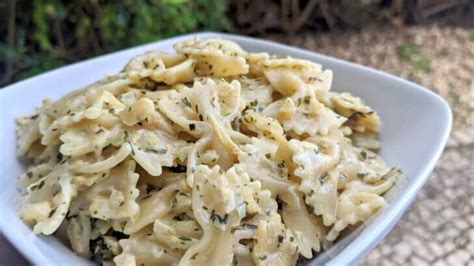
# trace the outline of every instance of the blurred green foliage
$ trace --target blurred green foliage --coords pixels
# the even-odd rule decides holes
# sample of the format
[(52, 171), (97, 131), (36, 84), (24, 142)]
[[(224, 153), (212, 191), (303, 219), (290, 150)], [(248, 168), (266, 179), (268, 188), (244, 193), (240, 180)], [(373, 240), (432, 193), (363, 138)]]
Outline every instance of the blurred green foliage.
[(0, 73), (2, 77), (1, 83), (5, 84), (28, 77), (63, 64), (107, 52), (180, 34), (201, 30), (208, 30), (229, 31), (231, 27), (226, 15), (228, 2), (219, 0), (107, 0), (17, 0), (15, 4), (15, 14), (7, 14), (15, 19), (13, 46), (8, 44), (7, 38), (0, 40)]
[(411, 62), (415, 70), (425, 72), (429, 72), (431, 71), (431, 67), (429, 59), (420, 52), (420, 48), (417, 44), (413, 43), (407, 43), (398, 47), (397, 51), (400, 58), (407, 61)]
[(474, 42), (474, 31), (470, 31), (468, 34), (468, 39), (472, 42)]

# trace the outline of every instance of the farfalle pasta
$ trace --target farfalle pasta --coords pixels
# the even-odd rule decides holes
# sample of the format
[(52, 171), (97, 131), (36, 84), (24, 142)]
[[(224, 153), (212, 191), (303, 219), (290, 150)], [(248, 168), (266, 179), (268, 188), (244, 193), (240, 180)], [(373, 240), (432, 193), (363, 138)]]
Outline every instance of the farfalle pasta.
[(155, 51), (134, 57), (121, 72), (84, 88), (72, 92), (57, 101), (45, 100), (34, 114), (17, 118), (18, 155), (29, 158), (32, 163), (18, 182), (24, 189), (18, 204), (20, 217), (37, 233), (48, 235), (54, 234), (69, 239), (69, 247), (79, 255), (105, 264), (136, 265), (294, 265), (300, 256), (309, 259), (329, 246), (346, 227), (361, 224), (388, 204), (382, 195), (391, 188), (402, 173), (396, 168), (389, 168), (375, 152), (381, 144), (375, 139), (381, 125), (379, 116), (360, 99), (347, 93), (331, 92), (332, 72), (316, 63), (301, 59), (274, 57), (265, 53), (248, 53), (234, 42), (220, 39), (193, 39), (175, 45), (175, 55)]

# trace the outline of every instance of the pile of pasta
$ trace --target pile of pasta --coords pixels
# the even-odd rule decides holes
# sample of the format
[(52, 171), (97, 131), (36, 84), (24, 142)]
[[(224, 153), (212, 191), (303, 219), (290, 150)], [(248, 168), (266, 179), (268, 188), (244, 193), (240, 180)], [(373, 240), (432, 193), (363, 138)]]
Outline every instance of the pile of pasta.
[(18, 154), (30, 158), (32, 163), (18, 181), (24, 188), (19, 204), (20, 217), (37, 233), (47, 235), (54, 234), (68, 240), (74, 253), (100, 262), (121, 265), (294, 265), (299, 257), (310, 258), (330, 245), (344, 229), (365, 221), (387, 204), (382, 195), (393, 186), (401, 172), (396, 168), (389, 168), (374, 151), (380, 148), (376, 136), (380, 126), (379, 116), (358, 98), (346, 93), (331, 92), (332, 72), (311, 61), (243, 51), (235, 42), (220, 39), (192, 40), (175, 44), (176, 55), (153, 51), (134, 57), (121, 72), (82, 89), (73, 91), (57, 101), (45, 100), (33, 115), (18, 118)]

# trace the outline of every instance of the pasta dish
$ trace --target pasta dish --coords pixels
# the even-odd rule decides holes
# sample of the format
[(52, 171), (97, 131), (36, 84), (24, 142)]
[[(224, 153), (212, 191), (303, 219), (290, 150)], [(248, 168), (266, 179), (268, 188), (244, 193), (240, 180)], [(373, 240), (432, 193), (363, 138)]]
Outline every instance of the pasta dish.
[(362, 223), (388, 204), (382, 195), (392, 187), (401, 173), (397, 168), (389, 168), (375, 152), (380, 145), (376, 138), (380, 125), (379, 115), (360, 99), (349, 94), (331, 92), (332, 72), (316, 63), (305, 60), (244, 51), (237, 43), (221, 39), (193, 39), (174, 45), (175, 54), (152, 51), (132, 58), (120, 73), (110, 76), (87, 87), (73, 91), (56, 101), (46, 99), (33, 115), (17, 117), (18, 154), (29, 159), (30, 164), (26, 173), (20, 177), (19, 183), (23, 188), (18, 207), (21, 218), (38, 234), (55, 235), (64, 240), (76, 254), (104, 264), (136, 265), (295, 265), (299, 257), (312, 258), (328, 246), (348, 227)]

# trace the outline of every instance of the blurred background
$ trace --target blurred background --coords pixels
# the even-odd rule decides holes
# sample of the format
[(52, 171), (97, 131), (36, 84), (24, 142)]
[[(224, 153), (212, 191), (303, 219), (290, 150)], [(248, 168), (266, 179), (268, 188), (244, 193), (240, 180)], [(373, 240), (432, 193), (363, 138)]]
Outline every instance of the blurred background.
[[(451, 105), (454, 115), (454, 126), (448, 145), (435, 171), (406, 214), (390, 233), (363, 261), (363, 265), (415, 264), (474, 265), (474, 41), (474, 0), (260, 0), (230, 1), (208, 0), (87, 0), (0, 0), (0, 87), (69, 63), (132, 46), (181, 34), (204, 30), (222, 31), (254, 36), (286, 43), (380, 69), (419, 83), (444, 97)], [(0, 257), (15, 253), (0, 240)]]

